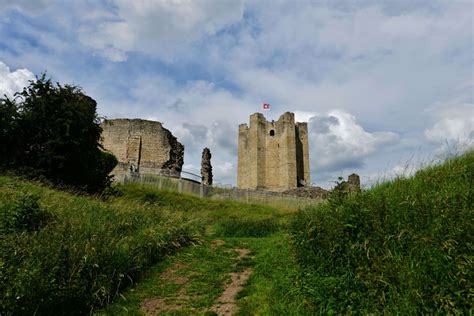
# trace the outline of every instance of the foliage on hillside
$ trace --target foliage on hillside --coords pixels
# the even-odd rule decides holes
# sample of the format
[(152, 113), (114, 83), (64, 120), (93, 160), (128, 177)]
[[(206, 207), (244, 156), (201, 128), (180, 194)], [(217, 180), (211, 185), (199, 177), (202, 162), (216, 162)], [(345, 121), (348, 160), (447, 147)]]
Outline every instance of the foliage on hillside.
[(450, 160), (440, 165), (421, 170), (412, 178), (399, 178), (364, 192), (344, 198), (335, 197), (327, 203), (303, 210), (295, 218), (292, 224), (292, 242), (301, 272), (302, 289), (311, 302), (315, 311), (326, 313), (361, 313), (418, 314), (422, 313), (463, 314), (472, 309), (474, 271), (473, 267), (474, 151)]
[(45, 187), (5, 177), (0, 177), (0, 315), (15, 314), (83, 314), (112, 300), (126, 287), (137, 280), (149, 267), (180, 247), (200, 241), (203, 230), (200, 222), (183, 215), (178, 209), (173, 212), (137, 203), (130, 203), (121, 200), (105, 203), (95, 199), (77, 196), (49, 189)]
[(96, 110), (96, 102), (91, 98), (87, 96), (77, 86), (54, 84), (44, 74), (35, 81), (31, 81), (30, 85), (12, 99), (8, 98), (0, 99), (0, 161), (0, 169), (13, 170), (24, 175), (35, 178), (43, 177), (57, 184), (72, 186), (78, 189), (90, 192), (96, 192), (101, 190), (109, 184), (109, 179), (108, 175), (118, 162), (113, 155), (101, 151), (99, 142), (102, 132)]

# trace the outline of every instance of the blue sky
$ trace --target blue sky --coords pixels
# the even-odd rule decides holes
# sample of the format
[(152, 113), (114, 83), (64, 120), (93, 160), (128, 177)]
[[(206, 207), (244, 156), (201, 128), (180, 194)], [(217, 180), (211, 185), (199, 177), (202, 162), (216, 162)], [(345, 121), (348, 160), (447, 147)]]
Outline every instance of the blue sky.
[(224, 184), (235, 184), (237, 133), (238, 124), (247, 122), (249, 115), (260, 110), (263, 102), (272, 104), (272, 110), (264, 113), (268, 119), (276, 119), (285, 111), (295, 112), (298, 119), (309, 122), (312, 182), (328, 188), (336, 178), (357, 171), (366, 185), (387, 176), (409, 172), (420, 164), (435, 160), (449, 151), (471, 148), (474, 140), (473, 61), (473, 1), (428, 1), (341, 1), (149, 0), (57, 1), (51, 0), (0, 1), (0, 93), (12, 94), (26, 84), (28, 80), (46, 70), (55, 81), (79, 85), (98, 102), (100, 116), (154, 119), (162, 122), (185, 146), (185, 170), (199, 173), (201, 150), (206, 146), (212, 150), (215, 181)]

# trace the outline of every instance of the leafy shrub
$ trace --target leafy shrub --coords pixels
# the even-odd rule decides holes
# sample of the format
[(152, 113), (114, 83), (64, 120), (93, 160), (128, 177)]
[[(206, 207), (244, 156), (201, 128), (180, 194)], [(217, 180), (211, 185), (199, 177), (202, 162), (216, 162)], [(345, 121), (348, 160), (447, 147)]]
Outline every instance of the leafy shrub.
[(345, 197), (301, 211), (291, 224), (292, 243), (301, 273), (300, 281), (303, 289), (317, 311), (327, 313), (344, 313), (433, 314), (464, 314), (472, 310), (472, 293), (474, 274), (472, 267), (474, 191), (474, 151), (448, 161), (441, 165), (419, 171), (415, 177), (406, 179), (399, 178), (359, 194)]
[(39, 202), (40, 196), (33, 194), (22, 194), (18, 200), (4, 210), (3, 216), (4, 220), (3, 226), (6, 233), (11, 232), (32, 231), (36, 231), (45, 225), (52, 218), (51, 214), (40, 207)]

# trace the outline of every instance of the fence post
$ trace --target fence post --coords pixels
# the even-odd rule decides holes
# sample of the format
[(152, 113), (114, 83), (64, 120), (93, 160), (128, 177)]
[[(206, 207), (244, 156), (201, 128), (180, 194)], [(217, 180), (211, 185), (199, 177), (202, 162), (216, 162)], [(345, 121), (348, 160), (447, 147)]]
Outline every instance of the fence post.
[(247, 187), (246, 194), (246, 200), (248, 204), (249, 202), (249, 190)]
[(181, 177), (178, 181), (178, 192), (181, 193), (182, 193), (183, 189), (183, 185)]
[(200, 197), (203, 198), (204, 196), (204, 186), (202, 182), (200, 184)]

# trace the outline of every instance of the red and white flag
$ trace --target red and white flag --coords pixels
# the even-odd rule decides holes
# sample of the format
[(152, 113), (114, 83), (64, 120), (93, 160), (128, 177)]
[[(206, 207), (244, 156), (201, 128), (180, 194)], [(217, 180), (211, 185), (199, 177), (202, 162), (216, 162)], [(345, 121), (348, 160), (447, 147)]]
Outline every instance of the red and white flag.
[(270, 110), (270, 104), (266, 103), (263, 103), (262, 108), (264, 110)]

